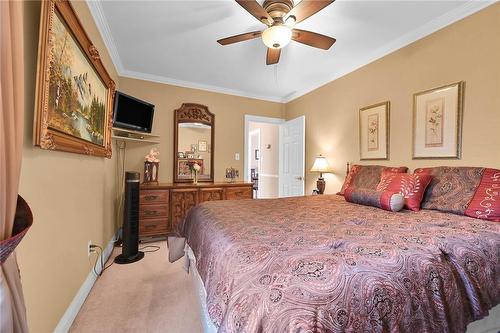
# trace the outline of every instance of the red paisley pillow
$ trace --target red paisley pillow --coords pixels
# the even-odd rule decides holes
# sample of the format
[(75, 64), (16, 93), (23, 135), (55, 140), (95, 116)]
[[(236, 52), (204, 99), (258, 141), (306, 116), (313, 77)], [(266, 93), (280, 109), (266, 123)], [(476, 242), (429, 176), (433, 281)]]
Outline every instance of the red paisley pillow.
[(377, 191), (393, 191), (401, 193), (405, 199), (405, 207), (414, 211), (419, 211), (422, 200), (426, 189), (432, 179), (432, 176), (427, 174), (413, 174), (399, 173), (383, 172), (381, 178), (381, 180), (377, 187)]
[(493, 221), (500, 222), (500, 169), (473, 167), (460, 167), (440, 166), (442, 167), (424, 168), (415, 169), (415, 173), (421, 173), (433, 175), (433, 180), (427, 189), (422, 204), (422, 209), (431, 209)]
[(480, 184), (477, 188), (474, 195), (465, 212), (465, 215), (472, 217), (498, 222), (500, 222), (500, 169), (485, 168), (483, 172)]
[(349, 187), (352, 186), (359, 188), (369, 189), (376, 190), (377, 185), (380, 181), (381, 174), (384, 172), (402, 173), (406, 173), (408, 169), (407, 167), (388, 167), (376, 165), (352, 165), (348, 174), (341, 189), (337, 194), (340, 195), (344, 195), (345, 190)]

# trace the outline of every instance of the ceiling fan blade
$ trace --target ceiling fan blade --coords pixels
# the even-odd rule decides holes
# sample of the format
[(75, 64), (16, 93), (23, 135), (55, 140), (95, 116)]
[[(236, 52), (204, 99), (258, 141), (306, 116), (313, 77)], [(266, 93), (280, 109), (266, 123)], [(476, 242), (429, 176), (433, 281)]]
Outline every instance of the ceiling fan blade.
[(279, 61), (280, 57), (281, 49), (277, 49), (269, 48), (267, 50), (266, 64), (268, 65), (277, 64)]
[(258, 19), (261, 23), (263, 23), (267, 25), (271, 25), (275, 22), (272, 18), (260, 4), (255, 0), (236, 0), (236, 2), (240, 5), (253, 16)]
[(217, 42), (222, 45), (226, 45), (235, 43), (252, 39), (257, 38), (261, 36), (261, 31), (255, 31), (253, 32), (245, 33), (225, 38), (218, 40)]
[(335, 1), (333, 0), (303, 0), (296, 5), (293, 9), (284, 16), (283, 21), (286, 22), (288, 18), (292, 16), (295, 17), (295, 23), (298, 23), (304, 20), (318, 12), (329, 5)]
[(328, 36), (322, 35), (317, 33), (304, 30), (296, 29), (292, 29), (292, 40), (304, 44), (314, 47), (322, 49), (327, 50), (336, 42), (336, 39)]

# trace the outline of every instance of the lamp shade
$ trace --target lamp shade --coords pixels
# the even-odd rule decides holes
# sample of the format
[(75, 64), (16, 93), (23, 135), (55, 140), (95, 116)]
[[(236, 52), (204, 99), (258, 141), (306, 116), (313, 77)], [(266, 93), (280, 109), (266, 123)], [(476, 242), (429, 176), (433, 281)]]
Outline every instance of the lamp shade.
[(313, 166), (310, 171), (313, 172), (317, 172), (324, 173), (331, 172), (331, 169), (326, 158), (324, 156), (320, 155), (315, 159)]

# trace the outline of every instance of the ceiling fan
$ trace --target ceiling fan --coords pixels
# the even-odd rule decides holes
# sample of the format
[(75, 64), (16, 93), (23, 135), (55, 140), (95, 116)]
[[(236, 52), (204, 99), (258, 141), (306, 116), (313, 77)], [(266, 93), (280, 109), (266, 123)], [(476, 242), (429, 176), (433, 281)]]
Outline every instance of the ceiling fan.
[(288, 44), (291, 40), (321, 49), (327, 50), (336, 42), (335, 38), (330, 37), (313, 32), (293, 28), (294, 25), (308, 18), (334, 2), (334, 0), (303, 0), (294, 6), (293, 0), (265, 0), (261, 6), (256, 0), (236, 0), (236, 2), (262, 23), (266, 24), (267, 28), (263, 31), (257, 31), (245, 33), (218, 40), (217, 42), (222, 45), (226, 45), (261, 37), (264, 44), (268, 47), (267, 52), (266, 64), (269, 65), (278, 63), (280, 58), (281, 49)]

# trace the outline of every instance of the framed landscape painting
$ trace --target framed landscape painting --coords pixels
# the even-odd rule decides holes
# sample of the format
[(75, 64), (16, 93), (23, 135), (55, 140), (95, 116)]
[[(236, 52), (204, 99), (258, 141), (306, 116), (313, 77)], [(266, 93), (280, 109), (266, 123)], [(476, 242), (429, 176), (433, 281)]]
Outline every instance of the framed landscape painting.
[(461, 141), (463, 108), (464, 82), (458, 82), (452, 84), (414, 94), (413, 103), (413, 159), (457, 159), (461, 158)]
[(69, 2), (49, 0), (42, 1), (36, 96), (36, 112), (34, 128), (34, 143), (44, 149), (65, 151), (90, 155), (103, 156), (110, 158), (112, 153), (111, 144), (112, 109), (115, 84), (102, 64), (98, 51), (89, 39)]
[(389, 149), (389, 123), (390, 101), (383, 102), (359, 109), (359, 124), (360, 156), (360, 160), (384, 160), (388, 159)]

